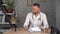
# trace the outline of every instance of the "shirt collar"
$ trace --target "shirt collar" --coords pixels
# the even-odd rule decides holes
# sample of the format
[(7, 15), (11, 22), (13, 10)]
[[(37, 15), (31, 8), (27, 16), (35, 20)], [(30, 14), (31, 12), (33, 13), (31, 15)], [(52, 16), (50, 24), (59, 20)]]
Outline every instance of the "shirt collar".
[(32, 15), (33, 19), (39, 19), (41, 17), (40, 13), (42, 12), (40, 12), (37, 17), (34, 15)]

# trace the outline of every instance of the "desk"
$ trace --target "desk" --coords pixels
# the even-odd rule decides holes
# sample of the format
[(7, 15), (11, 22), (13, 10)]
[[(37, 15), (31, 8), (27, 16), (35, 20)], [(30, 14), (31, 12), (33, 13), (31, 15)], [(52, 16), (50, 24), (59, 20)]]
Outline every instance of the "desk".
[(10, 30), (12, 29), (5, 31), (7, 32), (3, 32), (3, 34), (50, 34), (50, 32), (46, 33), (47, 32), (28, 32), (28, 31), (23, 29), (22, 27), (21, 29), (16, 31)]

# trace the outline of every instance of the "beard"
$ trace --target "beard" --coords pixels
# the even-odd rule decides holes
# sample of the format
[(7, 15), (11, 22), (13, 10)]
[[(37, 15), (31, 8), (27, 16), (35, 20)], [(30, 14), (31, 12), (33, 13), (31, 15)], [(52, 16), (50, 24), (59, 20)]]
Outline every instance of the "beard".
[(36, 14), (40, 12), (38, 10), (37, 12), (33, 12), (33, 14)]

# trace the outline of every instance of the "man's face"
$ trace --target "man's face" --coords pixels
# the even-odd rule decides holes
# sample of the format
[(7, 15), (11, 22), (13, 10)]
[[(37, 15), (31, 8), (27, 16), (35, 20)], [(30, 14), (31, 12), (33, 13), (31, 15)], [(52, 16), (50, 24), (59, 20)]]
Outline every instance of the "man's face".
[(32, 9), (33, 13), (38, 13), (39, 11), (39, 7), (37, 6), (32, 6)]

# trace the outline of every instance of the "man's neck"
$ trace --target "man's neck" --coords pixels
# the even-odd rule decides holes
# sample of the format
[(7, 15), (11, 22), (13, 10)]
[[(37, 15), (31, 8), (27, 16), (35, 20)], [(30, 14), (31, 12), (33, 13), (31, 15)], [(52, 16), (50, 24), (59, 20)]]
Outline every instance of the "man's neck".
[(39, 14), (39, 12), (33, 14), (37, 17)]

